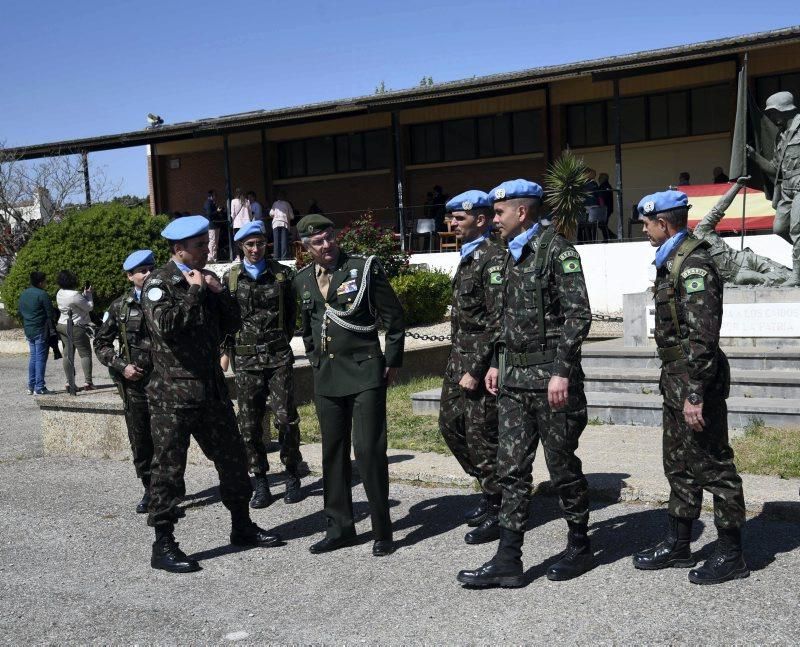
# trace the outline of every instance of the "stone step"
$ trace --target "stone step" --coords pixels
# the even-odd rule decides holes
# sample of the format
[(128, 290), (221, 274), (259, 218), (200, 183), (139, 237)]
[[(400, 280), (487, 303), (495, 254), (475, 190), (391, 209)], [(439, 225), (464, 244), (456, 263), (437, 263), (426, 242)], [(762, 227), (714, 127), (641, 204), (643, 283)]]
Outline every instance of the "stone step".
[[(800, 398), (800, 372), (784, 371), (767, 371), (731, 369), (731, 397), (755, 398)], [(630, 369), (607, 367), (586, 367), (584, 371), (586, 376), (585, 387), (586, 391), (646, 394), (659, 394), (658, 386), (660, 373), (659, 368), (639, 369)]]
[[(620, 339), (610, 340), (584, 344), (582, 350), (582, 367), (587, 368), (601, 367), (635, 369), (659, 368), (661, 364), (655, 346), (637, 347), (625, 347)], [(763, 347), (739, 348), (724, 348), (732, 369), (771, 371), (793, 371), (800, 370), (800, 349), (779, 349)]]
[[(662, 398), (656, 394), (614, 393), (586, 391), (589, 419), (611, 424), (660, 426), (662, 421)], [(727, 401), (729, 427), (740, 429), (758, 419), (768, 426), (785, 427), (800, 427), (800, 398), (762, 398), (730, 397)], [(440, 389), (431, 389), (412, 394), (412, 410), (416, 415), (437, 415), (439, 410)]]

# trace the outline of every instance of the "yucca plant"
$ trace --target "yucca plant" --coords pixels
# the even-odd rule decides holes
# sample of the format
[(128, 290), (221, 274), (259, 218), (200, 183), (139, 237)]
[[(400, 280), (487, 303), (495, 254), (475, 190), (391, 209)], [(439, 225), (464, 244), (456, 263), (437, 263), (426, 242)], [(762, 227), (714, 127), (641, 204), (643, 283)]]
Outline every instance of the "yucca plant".
[(545, 174), (545, 202), (552, 214), (553, 224), (557, 231), (569, 239), (574, 239), (577, 229), (579, 219), (583, 213), (586, 196), (585, 185), (588, 179), (586, 172), (587, 168), (582, 158), (577, 157), (569, 150), (565, 150), (558, 159), (551, 163)]

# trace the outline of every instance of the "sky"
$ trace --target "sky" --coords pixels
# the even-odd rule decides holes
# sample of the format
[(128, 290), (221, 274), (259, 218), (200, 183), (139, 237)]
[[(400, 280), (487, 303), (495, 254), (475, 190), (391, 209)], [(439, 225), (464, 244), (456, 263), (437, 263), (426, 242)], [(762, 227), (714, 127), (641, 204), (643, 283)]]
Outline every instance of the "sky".
[[(381, 81), (394, 90), (416, 86), (424, 75), (440, 82), (672, 46), (790, 26), (797, 20), (796, 0), (772, 0), (758, 16), (751, 1), (701, 2), (598, 2), (541, 0), (478, 2), (471, 0), (417, 0), (370, 2), (358, 0), (273, 2), (254, 0), (208, 1), (34, 0), (15, 2), (2, 2), (3, 37), (0, 41), (0, 145), (17, 146), (136, 130), (146, 126), (146, 113), (154, 112), (170, 123), (260, 109), (270, 109), (370, 94)], [(146, 150), (142, 147), (90, 154), (90, 166), (100, 167), (121, 194), (147, 195)]]

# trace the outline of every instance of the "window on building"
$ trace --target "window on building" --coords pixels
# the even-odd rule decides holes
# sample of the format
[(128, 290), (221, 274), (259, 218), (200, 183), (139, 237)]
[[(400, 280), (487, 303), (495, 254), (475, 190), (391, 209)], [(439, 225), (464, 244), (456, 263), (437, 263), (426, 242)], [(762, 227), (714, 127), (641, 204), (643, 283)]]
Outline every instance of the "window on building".
[(541, 110), (530, 110), (475, 118), (461, 119), (427, 124), (413, 125), (409, 128), (411, 148), (411, 164), (419, 164), (504, 156), (542, 151)]
[(730, 85), (726, 84), (693, 89), (690, 91), (691, 121), (691, 135), (697, 135), (729, 131), (732, 126), (732, 114), (733, 102), (735, 98)]
[(796, 106), (800, 98), (800, 72), (766, 76), (757, 78), (755, 82), (756, 92), (756, 99), (759, 107), (763, 110), (765, 106), (768, 97), (780, 91), (788, 91), (792, 93), (794, 97)]
[(388, 130), (369, 131), (278, 143), (278, 177), (285, 178), (324, 175), (385, 168), (389, 166), (390, 155), (389, 136)]
[(586, 147), (607, 144), (606, 123), (607, 119), (605, 102), (594, 102), (592, 103), (580, 104), (567, 107), (567, 130), (568, 144), (572, 147)]
[[(626, 143), (646, 140), (647, 116), (646, 98), (642, 97), (620, 98), (620, 136), (621, 142)], [(616, 114), (615, 103), (612, 99), (607, 104), (608, 121), (607, 126), (607, 140), (612, 142), (614, 138)]]
[(649, 124), (649, 139), (658, 139), (685, 136), (689, 134), (688, 125), (688, 92), (672, 92), (664, 94), (648, 96)]

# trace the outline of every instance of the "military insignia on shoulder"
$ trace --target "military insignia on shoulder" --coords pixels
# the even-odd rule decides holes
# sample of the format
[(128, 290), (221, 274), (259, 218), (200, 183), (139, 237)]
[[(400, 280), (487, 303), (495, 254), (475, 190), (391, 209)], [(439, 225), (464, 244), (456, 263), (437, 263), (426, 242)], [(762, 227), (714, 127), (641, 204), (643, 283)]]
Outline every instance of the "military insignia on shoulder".
[(147, 281), (147, 286), (153, 286), (160, 285), (164, 282), (161, 279), (157, 278), (152, 278)]
[(103, 323), (107, 322), (110, 317), (110, 315), (109, 311), (106, 311), (103, 316), (103, 320), (102, 318)]
[(699, 292), (705, 291), (705, 278), (700, 276), (694, 276), (690, 278), (684, 280), (684, 284), (687, 294), (691, 294)]
[(562, 269), (565, 274), (580, 272), (582, 270), (580, 258), (576, 257), (570, 257), (560, 261), (561, 263)]
[(156, 302), (160, 300), (163, 296), (163, 290), (158, 287), (151, 287), (146, 291), (146, 296), (149, 301)]
[(276, 275), (276, 280), (280, 282), (282, 282), (286, 280), (285, 274), (282, 272), (278, 272)]
[(673, 261), (672, 260), (668, 260), (666, 264), (666, 267), (668, 271), (671, 271), (673, 263)]
[(478, 250), (474, 252), (473, 256), (476, 261), (479, 260), (482, 253), (481, 250)]
[(181, 282), (184, 278), (183, 276), (179, 276), (175, 275), (173, 276), (172, 276), (171, 280), (174, 285), (176, 285)]
[(688, 268), (681, 273), (681, 278), (686, 279), (692, 276), (696, 276), (703, 277), (707, 276), (708, 272), (707, 270), (700, 268)]
[(311, 298), (311, 292), (307, 290), (302, 293), (302, 299), (305, 300), (310, 300)]
[(559, 255), (558, 259), (561, 261), (574, 257), (575, 258), (580, 258), (579, 254), (576, 250), (572, 249), (568, 249)]
[(490, 285), (502, 285), (503, 273), (499, 270), (490, 271), (489, 280)]

